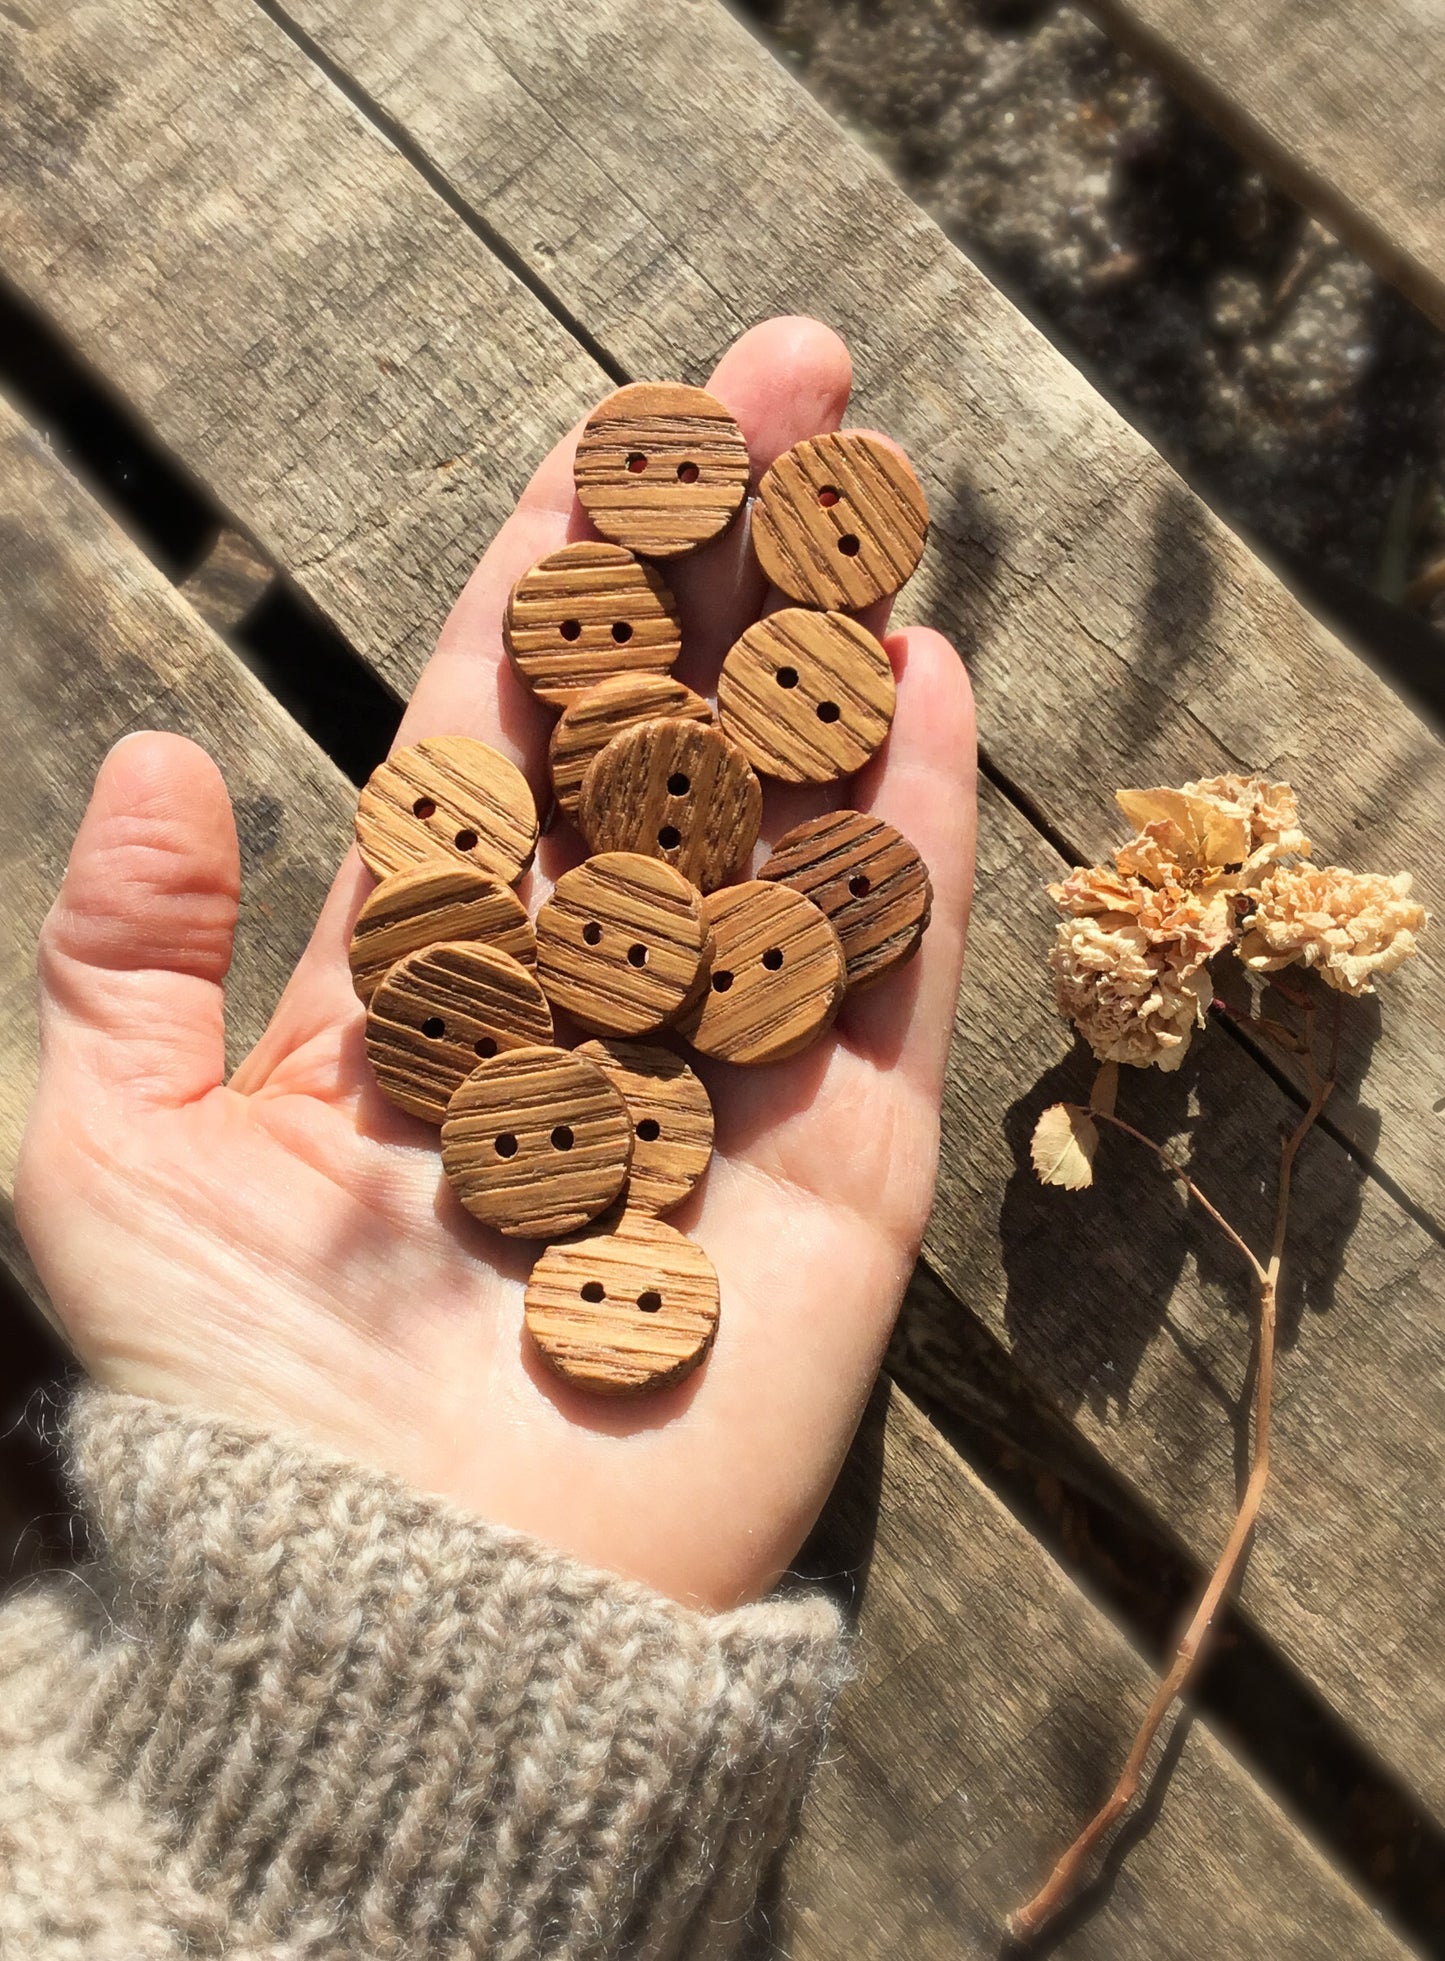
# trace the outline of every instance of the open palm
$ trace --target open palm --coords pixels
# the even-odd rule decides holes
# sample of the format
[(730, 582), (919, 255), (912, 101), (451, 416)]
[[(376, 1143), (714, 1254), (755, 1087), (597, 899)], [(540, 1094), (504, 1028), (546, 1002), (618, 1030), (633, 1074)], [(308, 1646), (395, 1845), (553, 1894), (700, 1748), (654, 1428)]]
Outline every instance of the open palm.
[[(372, 882), (353, 851), (342, 867), (309, 946), (259, 1046), (224, 1083), (223, 1000), (239, 883), (236, 837), (220, 773), (200, 749), (174, 735), (132, 736), (106, 759), (41, 943), (43, 1070), (23, 1149), (17, 1201), (27, 1242), (78, 1353), (98, 1379), (121, 1388), (292, 1431), (683, 1599), (723, 1606), (760, 1594), (794, 1555), (824, 1499), (855, 1427), (908, 1275), (932, 1197), (941, 1081), (959, 976), (973, 857), (973, 718), (965, 671), (946, 640), (920, 627), (887, 637), (900, 688), (890, 741), (851, 787), (768, 791), (763, 838), (842, 802), (886, 816), (916, 843), (935, 880), (934, 920), (918, 960), (846, 1004), (831, 1035), (794, 1060), (759, 1071), (700, 1066), (715, 1101), (717, 1153), (704, 1185), (671, 1220), (698, 1239), (719, 1269), (723, 1322), (707, 1365), (681, 1386), (635, 1403), (597, 1402), (542, 1369), (523, 1339), (522, 1291), (537, 1247), (500, 1237), (465, 1215), (442, 1177), (435, 1130), (390, 1107), (371, 1084), (345, 955), (353, 918)], [(572, 433), (544, 462), (459, 599), (404, 718), (399, 741), (439, 732), (477, 735), (516, 759), (544, 803), (548, 713), (524, 694), (501, 655), (501, 613), (514, 580), (567, 539), (592, 535), (571, 492)], [(778, 319), (742, 337), (708, 383), (741, 422), (757, 475), (792, 442), (840, 425), (850, 385), (846, 350), (816, 322)], [(709, 690), (726, 647), (770, 601), (741, 526), (668, 572), (684, 616), (683, 680)], [(546, 839), (521, 895), (533, 905), (582, 847), (560, 832)]]

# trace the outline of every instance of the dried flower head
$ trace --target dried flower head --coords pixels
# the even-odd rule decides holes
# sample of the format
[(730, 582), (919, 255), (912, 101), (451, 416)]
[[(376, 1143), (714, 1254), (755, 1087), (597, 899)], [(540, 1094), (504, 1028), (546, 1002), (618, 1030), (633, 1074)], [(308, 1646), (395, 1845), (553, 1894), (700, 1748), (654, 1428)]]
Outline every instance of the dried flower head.
[(1173, 1071), (1181, 1065), (1196, 1026), (1202, 1024), (1213, 988), (1200, 960), (1174, 940), (1153, 941), (1138, 919), (1121, 910), (1073, 917), (1061, 923), (1050, 957), (1059, 1011), (1073, 1022), (1100, 1060)]
[(1239, 954), (1246, 967), (1257, 973), (1271, 972), (1296, 962), (1317, 970), (1325, 984), (1350, 996), (1373, 992), (1373, 976), (1392, 972), (1416, 951), (1416, 934), (1426, 924), (1426, 909), (1410, 898), (1411, 876), (1353, 872), (1344, 868), (1299, 866), (1274, 870), (1250, 896), (1255, 908), (1244, 920)]

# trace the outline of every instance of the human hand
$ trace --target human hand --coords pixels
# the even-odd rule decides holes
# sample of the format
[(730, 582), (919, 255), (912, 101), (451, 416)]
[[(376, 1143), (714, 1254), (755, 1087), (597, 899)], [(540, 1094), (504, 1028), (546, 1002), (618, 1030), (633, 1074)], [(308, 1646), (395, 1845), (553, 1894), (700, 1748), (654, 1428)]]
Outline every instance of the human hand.
[[(215, 763), (180, 736), (132, 736), (106, 758), (40, 944), (43, 1064), (18, 1171), (17, 1204), (26, 1241), (76, 1350), (95, 1378), (117, 1388), (296, 1433), (690, 1603), (724, 1607), (762, 1594), (796, 1554), (834, 1479), (868, 1394), (915, 1256), (933, 1193), (941, 1084), (961, 966), (974, 845), (974, 725), (966, 673), (947, 641), (913, 627), (885, 639), (900, 685), (890, 741), (850, 786), (766, 790), (764, 840), (829, 806), (869, 809), (897, 824), (924, 856), (935, 886), (932, 925), (911, 965), (845, 1004), (830, 1035), (795, 1059), (757, 1071), (699, 1064), (716, 1106), (716, 1155), (702, 1187), (672, 1220), (705, 1247), (721, 1278), (722, 1322), (709, 1361), (682, 1385), (638, 1402), (603, 1402), (576, 1393), (539, 1364), (523, 1336), (523, 1287), (539, 1248), (496, 1235), (463, 1212), (442, 1176), (435, 1131), (387, 1103), (371, 1081), (346, 954), (353, 918), (373, 882), (352, 850), (264, 1037), (225, 1083), (222, 998), (237, 910), (239, 859), (229, 800)], [(572, 494), (574, 431), (546, 458), (458, 600), (404, 717), (399, 742), (438, 732), (479, 736), (519, 762), (544, 805), (549, 715), (522, 690), (501, 653), (501, 615), (514, 580), (567, 539), (591, 535)], [(840, 424), (851, 376), (843, 344), (817, 322), (767, 321), (734, 344), (708, 384), (741, 422), (757, 478), (785, 447)], [(666, 571), (684, 612), (683, 680), (710, 692), (723, 653), (768, 599), (742, 527)], [(532, 908), (583, 848), (554, 832), (520, 891)]]

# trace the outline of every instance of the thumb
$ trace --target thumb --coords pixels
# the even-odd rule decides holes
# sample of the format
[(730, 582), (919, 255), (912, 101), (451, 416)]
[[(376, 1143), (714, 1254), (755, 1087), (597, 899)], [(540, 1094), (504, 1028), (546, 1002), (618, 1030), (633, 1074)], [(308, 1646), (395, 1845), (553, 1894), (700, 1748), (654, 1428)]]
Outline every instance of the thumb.
[(223, 981), (229, 967), (238, 906), (239, 854), (229, 798), (218, 767), (202, 749), (175, 734), (144, 733), (125, 738), (105, 758), (74, 844), (61, 890), (43, 926), (39, 944), (41, 1052), (40, 1095), (109, 1092), (140, 1105), (177, 1107), (215, 1087), (224, 1079)]

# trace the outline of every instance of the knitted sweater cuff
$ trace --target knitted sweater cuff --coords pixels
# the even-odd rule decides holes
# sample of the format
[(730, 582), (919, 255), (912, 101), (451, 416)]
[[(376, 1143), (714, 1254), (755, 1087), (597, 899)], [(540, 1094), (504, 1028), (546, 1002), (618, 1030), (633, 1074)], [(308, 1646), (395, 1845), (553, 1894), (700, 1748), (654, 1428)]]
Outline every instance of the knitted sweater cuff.
[(288, 1954), (552, 1956), (726, 1956), (741, 1947), (758, 1885), (793, 1818), (843, 1666), (838, 1614), (820, 1596), (800, 1594), (715, 1616), (695, 1613), (355, 1464), (329, 1459), (291, 1439), (94, 1389), (80, 1397), (71, 1420), (72, 1465), (102, 1549), (100, 1585), (108, 1618), (87, 1729), (156, 1829), (183, 1876), (248, 1942), (278, 1940)]

